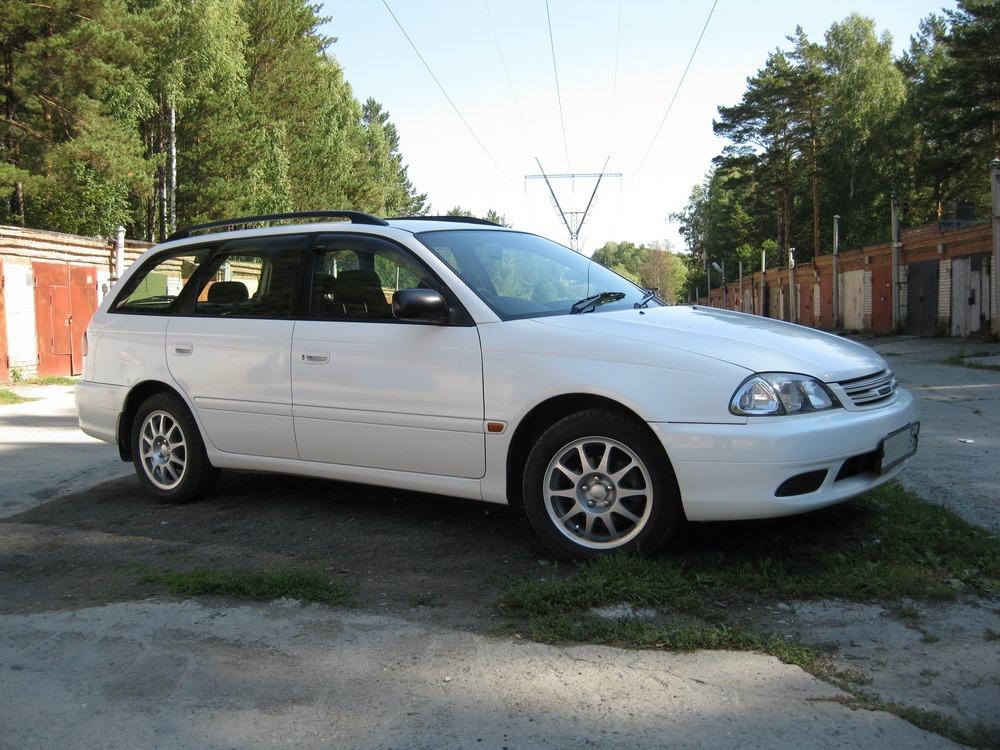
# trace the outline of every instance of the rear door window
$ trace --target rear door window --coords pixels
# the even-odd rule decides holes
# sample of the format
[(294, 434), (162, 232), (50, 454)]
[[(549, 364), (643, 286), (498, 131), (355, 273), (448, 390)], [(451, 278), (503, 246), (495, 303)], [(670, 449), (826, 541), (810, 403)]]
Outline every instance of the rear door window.
[(291, 318), (295, 313), (296, 301), (308, 238), (305, 234), (258, 239), (240, 240), (227, 243), (215, 254), (202, 275), (202, 279), (193, 312), (197, 316), (272, 318)]

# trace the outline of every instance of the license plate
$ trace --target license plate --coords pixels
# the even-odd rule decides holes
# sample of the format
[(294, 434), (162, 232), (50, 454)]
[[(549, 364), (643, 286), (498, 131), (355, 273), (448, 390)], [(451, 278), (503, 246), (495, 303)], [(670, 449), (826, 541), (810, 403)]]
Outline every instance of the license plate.
[(913, 423), (888, 435), (882, 442), (880, 454), (879, 472), (883, 474), (889, 471), (903, 461), (915, 454), (918, 445), (919, 423)]

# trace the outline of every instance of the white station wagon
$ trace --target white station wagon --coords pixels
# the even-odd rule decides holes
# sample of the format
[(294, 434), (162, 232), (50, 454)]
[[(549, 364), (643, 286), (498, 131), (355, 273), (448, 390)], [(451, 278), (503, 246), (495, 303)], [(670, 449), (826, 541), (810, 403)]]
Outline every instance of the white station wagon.
[(899, 388), (884, 359), (863, 345), (787, 323), (705, 307), (674, 307), (590, 259), (544, 238), (475, 220), (381, 219), (357, 212), (335, 211), (225, 220), (183, 230), (137, 259), (101, 305), (87, 332), (84, 378), (75, 386), (80, 425), (86, 434), (116, 444), (150, 494), (166, 502), (191, 502), (210, 492), (221, 468), (274, 472), (388, 486), (523, 507), (540, 538), (560, 555), (582, 559), (617, 550), (655, 551), (685, 518), (694, 521), (753, 519), (802, 513), (853, 498), (893, 478), (916, 449), (918, 429), (911, 395)]

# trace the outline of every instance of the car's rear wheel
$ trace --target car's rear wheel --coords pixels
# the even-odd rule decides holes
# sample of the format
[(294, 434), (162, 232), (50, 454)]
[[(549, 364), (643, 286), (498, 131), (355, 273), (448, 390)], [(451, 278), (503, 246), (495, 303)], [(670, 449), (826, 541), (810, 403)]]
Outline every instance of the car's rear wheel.
[(677, 484), (667, 459), (648, 427), (636, 420), (613, 410), (593, 409), (571, 415), (554, 424), (542, 434), (531, 451), (525, 469), (522, 489), (526, 510), (533, 527), (543, 541), (560, 555), (578, 559), (586, 559), (612, 552), (631, 551), (652, 552), (659, 548), (676, 529), (682, 517)]
[(132, 425), (131, 440), (132, 455), (137, 474), (145, 489), (161, 501), (172, 503), (186, 503), (198, 500), (209, 492), (217, 480), (219, 472), (208, 460), (204, 444), (193, 417), (184, 402), (175, 394), (159, 393), (147, 398), (139, 408)]

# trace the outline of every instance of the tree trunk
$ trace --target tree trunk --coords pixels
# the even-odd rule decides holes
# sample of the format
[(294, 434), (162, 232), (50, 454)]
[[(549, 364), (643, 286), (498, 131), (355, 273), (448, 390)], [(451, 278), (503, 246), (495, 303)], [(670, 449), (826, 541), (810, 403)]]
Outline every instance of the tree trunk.
[(16, 183), (14, 193), (12, 197), (12, 213), (19, 218), (20, 226), (26, 226), (25, 211), (25, 204), (23, 188), (23, 184), (19, 179)]
[(176, 203), (177, 181), (177, 146), (176, 123), (176, 109), (172, 103), (169, 107), (169, 201), (167, 235), (176, 230)]
[(811, 148), (812, 196), (813, 220), (814, 258), (820, 256), (821, 246), (820, 213), (819, 179), (818, 156), (818, 148), (817, 139), (814, 132), (811, 139)]

